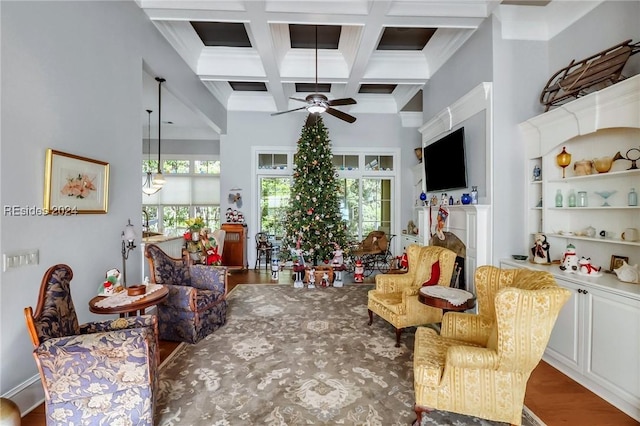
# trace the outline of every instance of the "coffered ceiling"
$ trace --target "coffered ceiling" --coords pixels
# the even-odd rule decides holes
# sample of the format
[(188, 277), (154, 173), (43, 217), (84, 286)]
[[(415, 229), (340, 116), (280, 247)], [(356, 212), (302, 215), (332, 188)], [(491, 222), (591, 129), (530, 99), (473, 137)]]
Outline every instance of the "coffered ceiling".
[[(358, 104), (339, 107), (343, 111), (353, 114), (373, 112), (396, 113), (403, 111), (421, 111), (421, 89), (434, 73), (462, 46), (485, 19), (499, 7), (501, 2), (489, 0), (317, 0), (138, 0), (138, 4), (215, 97), (230, 111), (253, 111), (276, 112), (300, 107), (305, 104), (289, 98), (302, 98), (318, 91), (330, 99), (353, 98)], [(554, 7), (559, 1), (506, 1), (502, 7), (510, 9), (503, 15), (514, 22), (523, 17), (545, 17), (537, 11)], [(524, 9), (524, 13), (514, 12), (513, 8)], [(508, 25), (512, 32), (518, 26)]]

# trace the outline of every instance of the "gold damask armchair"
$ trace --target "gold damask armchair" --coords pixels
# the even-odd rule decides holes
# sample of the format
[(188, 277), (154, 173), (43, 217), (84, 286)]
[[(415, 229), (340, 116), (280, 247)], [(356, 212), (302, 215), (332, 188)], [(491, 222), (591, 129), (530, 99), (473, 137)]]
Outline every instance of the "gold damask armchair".
[(411, 245), (406, 250), (408, 261), (408, 272), (404, 274), (382, 274), (376, 276), (376, 287), (368, 292), (368, 299), (369, 325), (372, 324), (374, 313), (393, 325), (396, 329), (396, 347), (400, 347), (400, 340), (402, 329), (408, 327), (440, 322), (443, 314), (441, 309), (430, 307), (418, 301), (418, 293), (423, 284), (431, 280), (438, 285), (449, 286), (451, 281), (456, 257), (456, 253), (443, 247)]
[(440, 335), (425, 327), (419, 327), (416, 332), (414, 355), (414, 383), (416, 402), (415, 410), (420, 424), (423, 413), (433, 409), (449, 411), (517, 425), (521, 424), (522, 414), (526, 385), (531, 372), (540, 361), (560, 310), (571, 294), (569, 290), (559, 287), (550, 273), (523, 269), (502, 270), (492, 266), (481, 266), (475, 274), (478, 314), (448, 312), (444, 315)]

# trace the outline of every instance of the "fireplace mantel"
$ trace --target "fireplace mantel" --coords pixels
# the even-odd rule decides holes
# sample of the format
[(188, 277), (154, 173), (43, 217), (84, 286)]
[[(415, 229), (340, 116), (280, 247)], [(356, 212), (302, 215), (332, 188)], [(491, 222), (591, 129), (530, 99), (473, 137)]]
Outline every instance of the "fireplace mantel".
[[(491, 205), (454, 205), (445, 207), (449, 213), (444, 230), (453, 233), (466, 245), (465, 272), (465, 278), (468, 290), (475, 294), (474, 273), (478, 266), (491, 264), (492, 254)], [(430, 237), (426, 236), (434, 232), (437, 221), (437, 214), (440, 206), (423, 207), (423, 212), (419, 215), (423, 223), (419, 224), (419, 229), (427, 231), (423, 242), (428, 245)]]

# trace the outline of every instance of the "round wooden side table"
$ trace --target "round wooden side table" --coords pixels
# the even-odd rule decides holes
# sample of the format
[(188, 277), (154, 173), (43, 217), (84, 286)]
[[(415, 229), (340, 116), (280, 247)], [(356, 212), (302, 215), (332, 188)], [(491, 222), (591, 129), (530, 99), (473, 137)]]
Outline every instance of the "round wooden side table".
[(107, 296), (96, 296), (89, 301), (89, 310), (94, 313), (101, 314), (120, 314), (120, 317), (143, 315), (145, 314), (145, 309), (158, 304), (168, 296), (168, 288), (164, 285), (162, 288), (151, 293), (131, 303), (123, 305), (111, 307), (100, 307), (96, 304)]
[[(441, 309), (443, 310), (443, 314), (450, 311), (457, 312), (461, 312), (475, 307), (476, 297), (474, 296), (468, 299), (463, 303), (459, 305), (455, 305), (450, 302), (446, 299), (427, 294), (422, 290), (426, 289), (424, 287), (420, 289), (418, 296), (419, 301), (424, 304), (432, 307)], [(459, 289), (448, 288), (449, 290), (454, 291)]]

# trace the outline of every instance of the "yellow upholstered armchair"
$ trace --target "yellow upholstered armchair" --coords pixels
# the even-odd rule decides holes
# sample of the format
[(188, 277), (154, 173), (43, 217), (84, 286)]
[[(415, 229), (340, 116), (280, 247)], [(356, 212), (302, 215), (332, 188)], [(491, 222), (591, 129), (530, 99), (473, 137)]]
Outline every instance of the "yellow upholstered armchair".
[[(431, 275), (439, 269), (439, 275), (436, 285), (450, 286), (456, 257), (456, 253), (443, 247), (411, 245), (406, 249), (408, 261), (408, 272), (404, 274), (382, 274), (376, 276), (376, 287), (368, 292), (369, 325), (372, 324), (374, 313), (393, 325), (396, 329), (396, 347), (400, 347), (400, 340), (402, 329), (408, 327), (440, 322), (443, 314), (441, 309), (430, 307), (418, 301), (418, 294), (422, 284), (432, 279), (436, 282), (436, 277)], [(438, 265), (434, 266), (437, 261)]]
[(433, 409), (449, 411), (517, 425), (521, 425), (525, 389), (531, 372), (540, 361), (560, 310), (571, 294), (569, 290), (559, 287), (551, 274), (547, 272), (518, 269), (502, 270), (492, 266), (481, 266), (475, 274), (478, 314), (448, 312), (444, 315), (440, 335), (425, 327), (419, 327), (416, 332), (414, 355), (414, 383), (416, 402), (415, 408), (419, 424), (423, 413)]

